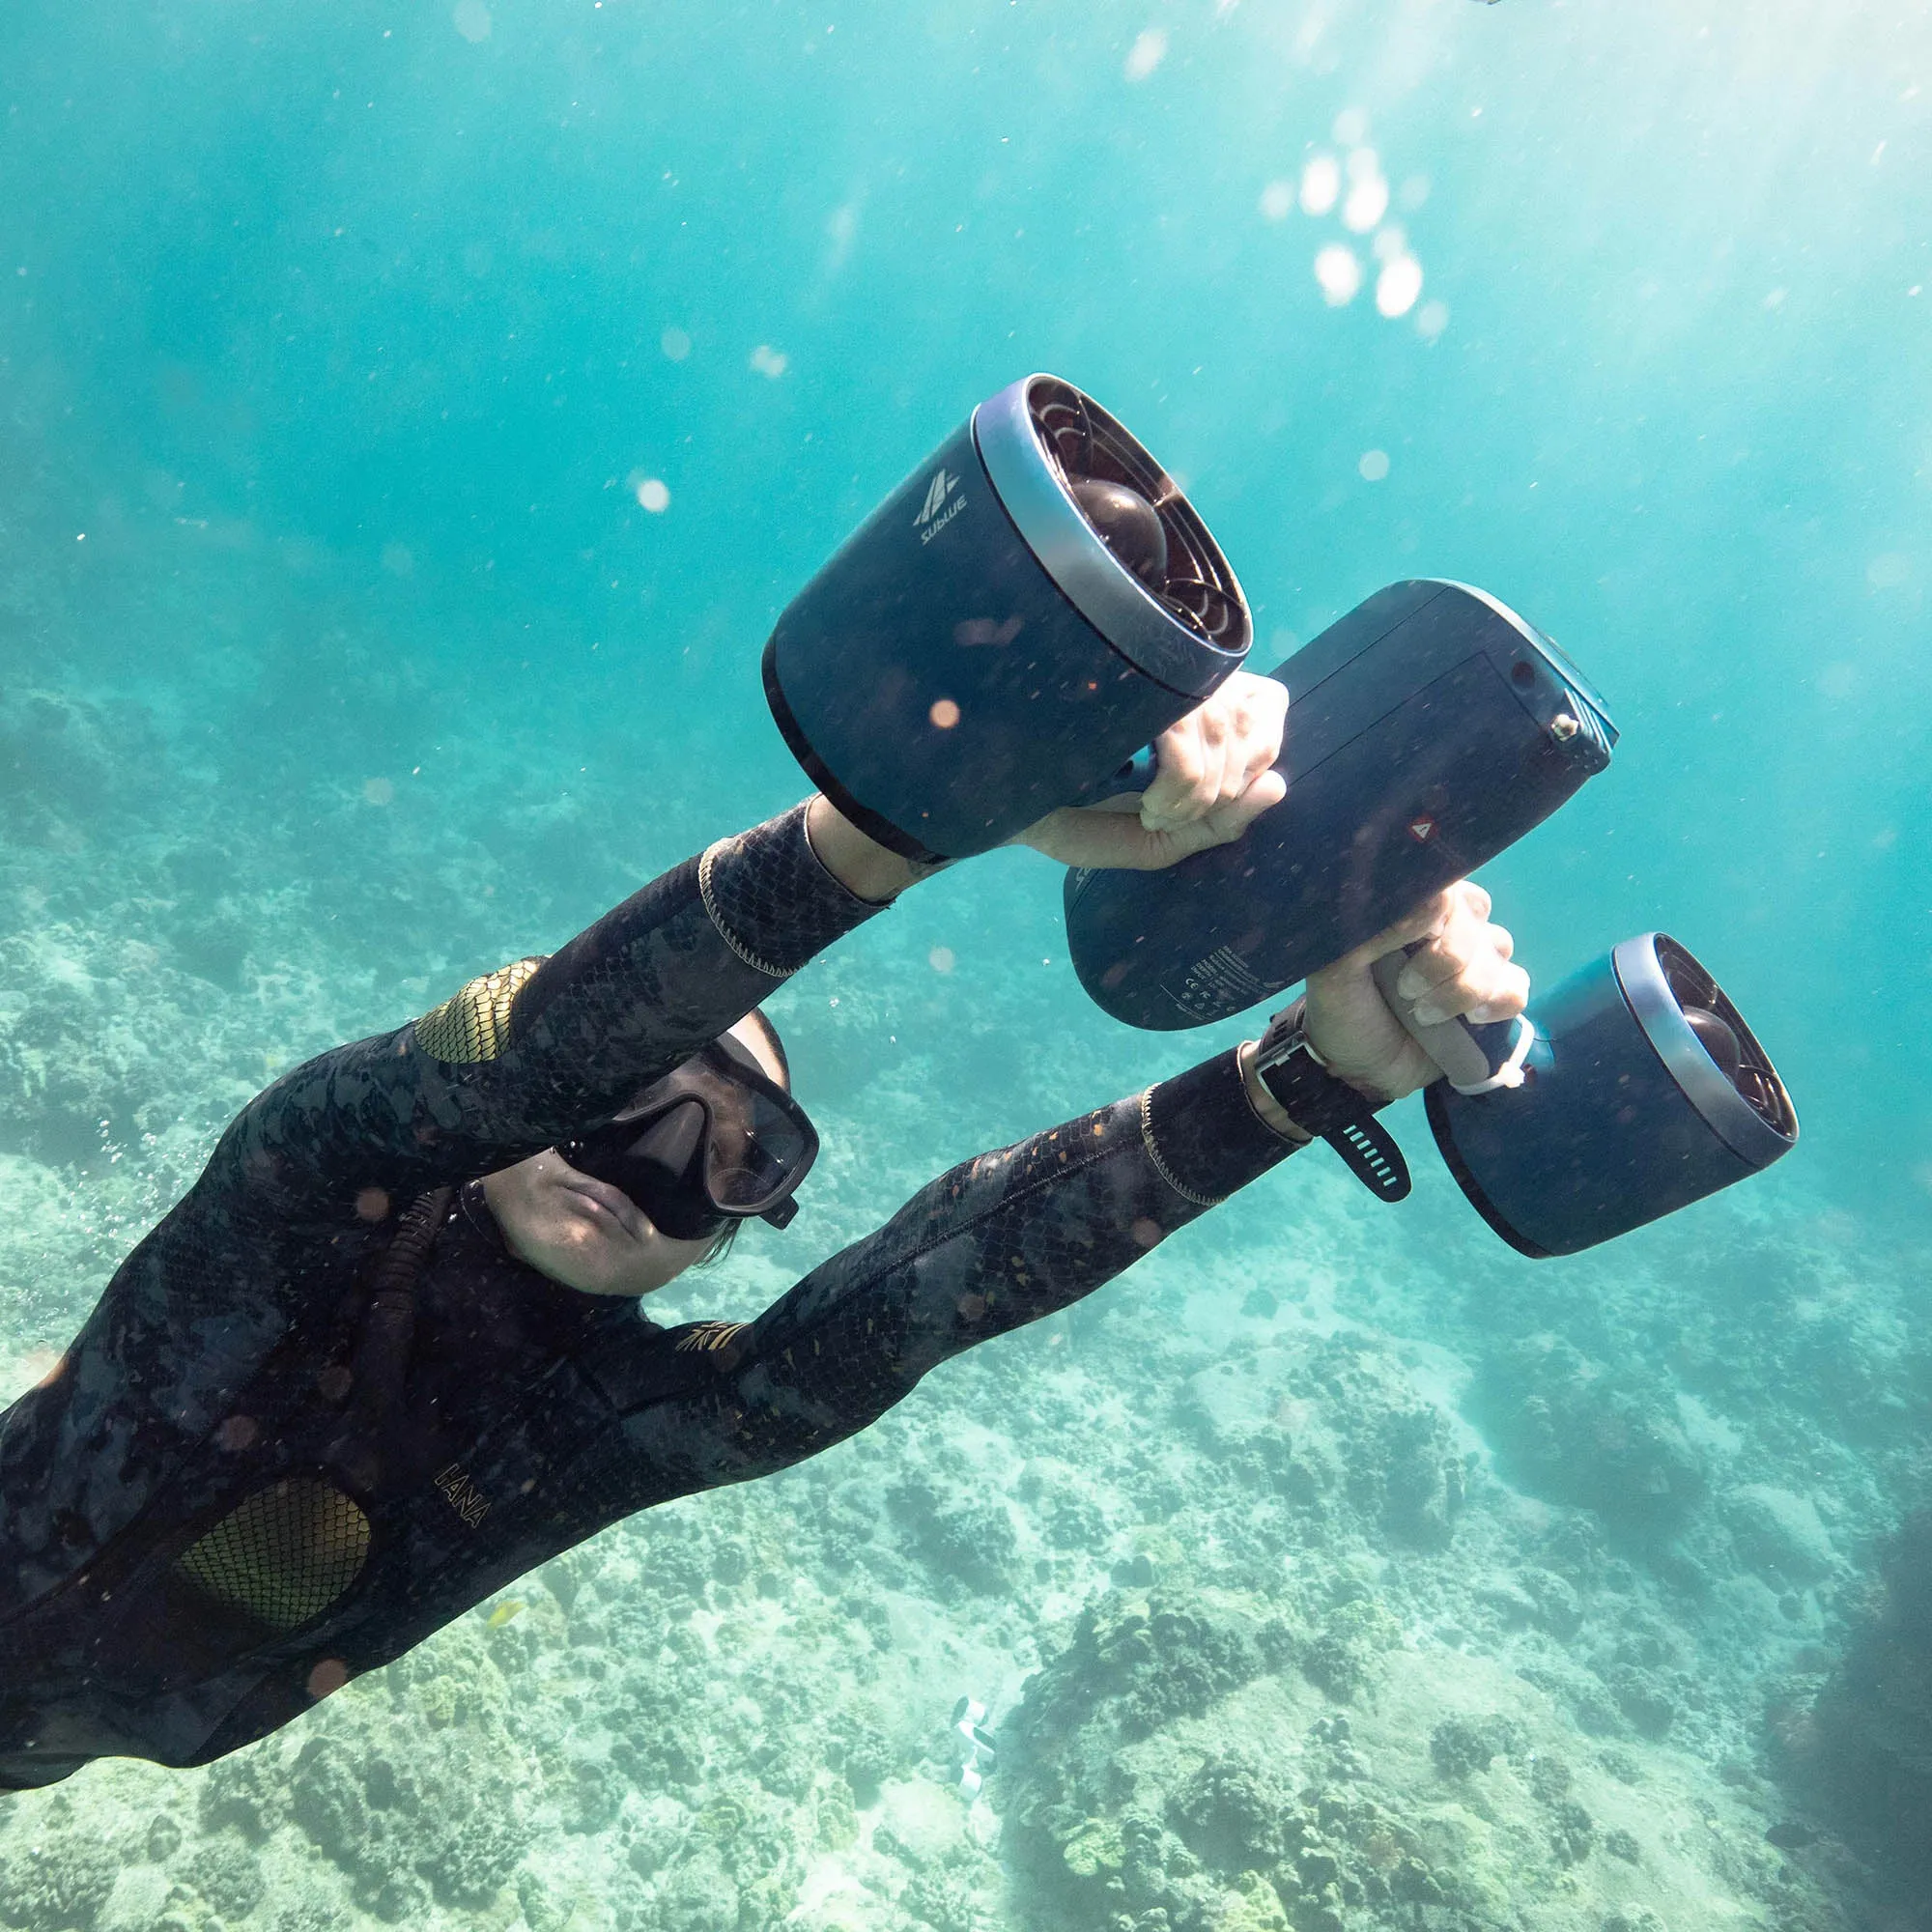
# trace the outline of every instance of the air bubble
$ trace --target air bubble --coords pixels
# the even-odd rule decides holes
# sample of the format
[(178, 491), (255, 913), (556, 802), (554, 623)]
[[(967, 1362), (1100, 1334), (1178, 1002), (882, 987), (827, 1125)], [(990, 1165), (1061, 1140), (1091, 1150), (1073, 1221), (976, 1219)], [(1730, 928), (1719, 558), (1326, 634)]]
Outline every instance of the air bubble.
[(1406, 314), (1414, 305), (1422, 289), (1423, 273), (1419, 263), (1413, 256), (1403, 254), (1387, 262), (1378, 278), (1376, 299), (1378, 312), (1386, 318), (1395, 319)]
[(1334, 243), (1321, 248), (1315, 257), (1314, 268), (1316, 278), (1329, 305), (1339, 307), (1350, 302), (1360, 290), (1363, 272), (1360, 262), (1351, 249), (1342, 243)]
[(1161, 64), (1168, 52), (1168, 37), (1163, 29), (1151, 28), (1142, 32), (1135, 40), (1124, 63), (1125, 77), (1132, 82), (1144, 81), (1151, 76)]
[(1358, 234), (1367, 234), (1381, 221), (1388, 209), (1389, 193), (1387, 182), (1378, 173), (1353, 180), (1343, 207), (1343, 222), (1350, 230)]
[(1335, 156), (1325, 154), (1317, 154), (1305, 164), (1300, 183), (1300, 204), (1305, 213), (1317, 216), (1325, 215), (1334, 208), (1340, 193), (1341, 172)]

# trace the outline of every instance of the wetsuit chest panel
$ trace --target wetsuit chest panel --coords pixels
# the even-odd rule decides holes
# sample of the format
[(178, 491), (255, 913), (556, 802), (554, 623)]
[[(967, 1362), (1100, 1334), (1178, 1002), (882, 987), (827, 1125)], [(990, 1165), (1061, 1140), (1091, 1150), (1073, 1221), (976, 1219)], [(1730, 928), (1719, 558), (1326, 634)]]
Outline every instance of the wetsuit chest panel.
[(207, 1531), (175, 1561), (176, 1572), (223, 1607), (242, 1612), (276, 1634), (287, 1634), (319, 1616), (352, 1588), (370, 1555), (371, 1524), (365, 1512), (339, 1489), (317, 1477), (291, 1477), (255, 1492)]

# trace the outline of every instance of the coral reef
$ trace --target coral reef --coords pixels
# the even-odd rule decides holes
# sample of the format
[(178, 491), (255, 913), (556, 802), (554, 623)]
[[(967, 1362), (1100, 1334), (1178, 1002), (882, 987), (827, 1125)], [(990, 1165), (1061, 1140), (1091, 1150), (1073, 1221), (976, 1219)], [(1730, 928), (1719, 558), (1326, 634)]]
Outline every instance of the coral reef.
[[(1932, 1380), (1898, 1281), (1788, 1222), (1714, 1218), (1550, 1271), (1519, 1266), (1420, 1183), (1406, 1219), (1373, 1218), (1319, 1151), (1156, 1252), (1116, 1290), (936, 1374), (872, 1432), (779, 1479), (658, 1509), (555, 1562), (264, 1745), (194, 1775), (99, 1765), (59, 1790), (0, 1798), (0, 1919), (36, 1932), (1675, 1932), (1705, 1924), (1828, 1932), (1869, 1921), (1863, 1859), (1890, 1865), (1895, 1915), (1924, 1893), (1926, 1530), (1901, 1537), (1871, 1606), (1858, 1593), (1872, 1546), (1915, 1494)], [(203, 691), (205, 717), (66, 692), (52, 674), (0, 691), (0, 1283), (9, 1312), (0, 1366), (23, 1387), (82, 1315), (104, 1273), (190, 1180), (222, 1121), (273, 1071), (322, 1045), (393, 1023), (472, 971), (554, 939), (717, 832), (715, 802), (669, 799), (644, 838), (616, 793), (557, 797), (553, 744), (509, 701), (438, 725), (435, 803), (362, 780), (420, 764), (425, 648), (327, 625), (262, 664), (243, 695)], [(752, 1313), (827, 1248), (872, 1228), (938, 1161), (1147, 1078), (1145, 1044), (1038, 1023), (1034, 986), (993, 977), (970, 1024), (932, 982), (927, 932), (884, 920), (774, 1002), (826, 1145), (797, 1234), (760, 1229), (717, 1274), (673, 1290), (663, 1316)], [(962, 1694), (989, 1703), (1000, 1757), (973, 1798), (952, 1712)], [(969, 868), (934, 895), (990, 928), (1011, 909)], [(313, 776), (265, 789), (252, 763)]]
[(1684, 1433), (1667, 1381), (1634, 1362), (1611, 1367), (1592, 1360), (1562, 1338), (1545, 1333), (1500, 1350), (1484, 1361), (1471, 1388), (1470, 1409), (1514, 1476), (1535, 1494), (1594, 1511), (1614, 1534), (1640, 1540), (1676, 1530), (1704, 1498), (1708, 1482), (1702, 1460)]
[(114, 1889), (120, 1866), (112, 1849), (84, 1832), (70, 1830), (52, 1833), (43, 1839), (11, 1852), (0, 1865), (0, 1919), (26, 1932), (92, 1932)]

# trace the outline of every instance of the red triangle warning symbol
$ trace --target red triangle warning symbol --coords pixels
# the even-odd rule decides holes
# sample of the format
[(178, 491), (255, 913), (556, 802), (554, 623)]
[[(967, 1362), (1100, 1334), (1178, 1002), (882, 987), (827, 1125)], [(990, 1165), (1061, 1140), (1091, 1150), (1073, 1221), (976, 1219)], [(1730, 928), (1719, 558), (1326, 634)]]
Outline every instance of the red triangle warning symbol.
[(1435, 836), (1436, 825), (1433, 818), (1426, 816), (1419, 816), (1409, 822), (1407, 829), (1411, 838), (1419, 844), (1426, 843)]

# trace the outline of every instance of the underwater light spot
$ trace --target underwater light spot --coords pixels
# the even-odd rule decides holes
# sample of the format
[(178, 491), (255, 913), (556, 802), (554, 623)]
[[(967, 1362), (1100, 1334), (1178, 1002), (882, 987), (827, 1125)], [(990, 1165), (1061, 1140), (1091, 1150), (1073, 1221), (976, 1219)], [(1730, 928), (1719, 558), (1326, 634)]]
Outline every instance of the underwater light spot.
[(1357, 106), (1349, 106), (1339, 112), (1332, 126), (1332, 136), (1339, 144), (1350, 147), (1357, 146), (1365, 140), (1368, 132), (1369, 121), (1367, 111)]
[(1405, 212), (1413, 213), (1422, 208), (1428, 201), (1432, 186), (1429, 175), (1422, 173), (1417, 173), (1405, 178), (1397, 196), (1399, 205)]
[(639, 483), (636, 490), (636, 497), (640, 507), (652, 514), (661, 514), (668, 509), (670, 499), (670, 494), (667, 485), (660, 478), (648, 477)]
[(379, 1222), (387, 1218), (390, 1208), (390, 1194), (380, 1186), (370, 1185), (359, 1190), (355, 1200), (355, 1210), (358, 1218), (366, 1222)]
[(1449, 310), (1447, 304), (1438, 299), (1433, 299), (1422, 305), (1417, 315), (1416, 325), (1418, 333), (1427, 341), (1434, 342), (1443, 333), (1449, 322)]
[(1002, 620), (976, 618), (963, 620), (954, 626), (954, 639), (961, 647), (1005, 646), (1012, 642), (1024, 627), (1024, 619), (1016, 614)]
[(941, 974), (950, 974), (955, 969), (956, 957), (952, 949), (944, 946), (935, 946), (928, 952), (927, 962), (932, 970)]
[(1384, 480), (1390, 472), (1390, 460), (1386, 452), (1378, 448), (1364, 452), (1357, 463), (1358, 472), (1365, 481), (1376, 483)]
[(392, 541), (384, 545), (381, 553), (382, 567), (388, 573), (400, 579), (412, 576), (413, 569), (413, 556), (409, 548), (401, 543)]
[(1123, 70), (1126, 78), (1131, 82), (1140, 82), (1150, 77), (1161, 64), (1168, 51), (1168, 37), (1164, 29), (1149, 28), (1138, 35), (1127, 55)]
[(1386, 213), (1389, 202), (1389, 189), (1386, 181), (1378, 173), (1353, 181), (1344, 204), (1342, 216), (1344, 223), (1352, 233), (1365, 234), (1377, 227)]
[(775, 382), (784, 375), (788, 366), (788, 356), (768, 344), (760, 343), (753, 349), (749, 359), (750, 368)]
[(308, 1694), (318, 1701), (330, 1695), (344, 1687), (349, 1680), (349, 1668), (340, 1659), (322, 1660), (309, 1672), (306, 1682)]
[(1329, 305), (1339, 307), (1351, 301), (1359, 291), (1362, 280), (1362, 268), (1353, 251), (1344, 244), (1332, 243), (1320, 250), (1314, 260), (1315, 276)]
[(364, 801), (371, 806), (384, 807), (392, 803), (395, 793), (394, 783), (386, 778), (371, 778), (364, 781), (361, 790)]
[(1888, 552), (1875, 556), (1868, 562), (1865, 573), (1867, 583), (1874, 589), (1881, 590), (1898, 588), (1909, 581), (1913, 573), (1910, 559), (1903, 552)]
[(1821, 696), (1832, 701), (1844, 701), (1858, 695), (1861, 683), (1859, 666), (1850, 662), (1838, 662), (1823, 668), (1817, 675), (1816, 686)]
[(674, 362), (681, 362), (689, 356), (693, 346), (691, 335), (681, 327), (670, 326), (664, 329), (660, 338), (660, 348), (666, 357)]
[(1406, 314), (1414, 305), (1422, 289), (1423, 273), (1420, 264), (1413, 256), (1405, 254), (1391, 259), (1382, 269), (1377, 283), (1376, 301), (1378, 312), (1386, 318), (1395, 319)]
[(451, 14), (457, 30), (465, 40), (475, 45), (490, 38), (493, 25), (491, 11), (484, 0), (459, 0)]
[(1162, 1231), (1157, 1223), (1149, 1217), (1141, 1216), (1131, 1220), (1129, 1231), (1134, 1241), (1143, 1248), (1151, 1248), (1162, 1239)]
[(1295, 187), (1293, 182), (1278, 180), (1266, 184), (1260, 197), (1259, 208), (1264, 217), (1270, 221), (1281, 221), (1292, 212), (1295, 199)]
[(218, 1447), (227, 1453), (239, 1453), (253, 1445), (260, 1434), (260, 1425), (254, 1418), (243, 1415), (231, 1415), (222, 1422), (215, 1433), (215, 1440)]
[(1334, 156), (1319, 153), (1309, 159), (1302, 171), (1299, 194), (1300, 204), (1306, 213), (1318, 216), (1324, 215), (1334, 209), (1341, 189), (1341, 169)]
[(959, 705), (950, 698), (943, 697), (934, 701), (928, 712), (929, 720), (934, 726), (943, 730), (951, 730), (960, 722), (961, 713)]
[(1386, 264), (1407, 253), (1406, 231), (1400, 223), (1389, 223), (1377, 231), (1370, 250), (1378, 261)]

